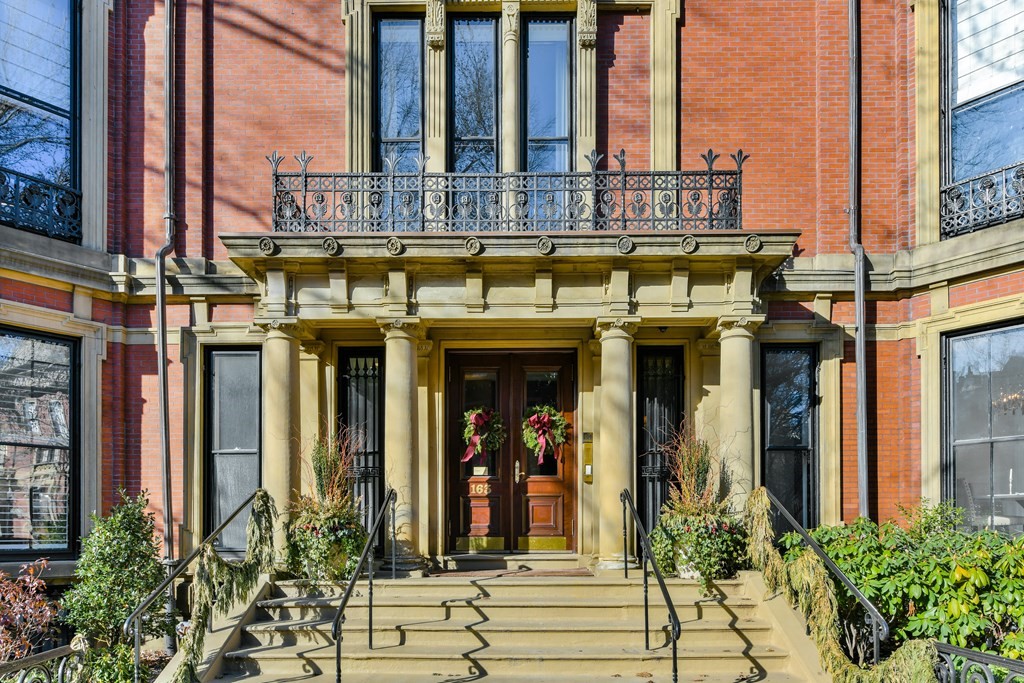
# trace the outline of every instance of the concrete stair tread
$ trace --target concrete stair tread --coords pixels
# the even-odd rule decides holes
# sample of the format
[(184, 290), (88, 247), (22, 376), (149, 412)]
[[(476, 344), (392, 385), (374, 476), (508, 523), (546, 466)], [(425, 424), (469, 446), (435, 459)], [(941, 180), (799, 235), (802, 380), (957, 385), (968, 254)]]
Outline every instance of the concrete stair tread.
[[(641, 623), (577, 619), (563, 623), (538, 620), (533, 623), (512, 623), (496, 620), (466, 623), (450, 620), (415, 621), (407, 623), (382, 623), (379, 619), (373, 628), (375, 632), (402, 630), (413, 631), (460, 631), (469, 630), (485, 632), (592, 631), (640, 632)], [(739, 628), (743, 630), (767, 630), (773, 628), (770, 622), (756, 618), (743, 618), (735, 620), (709, 619), (681, 620), (681, 629), (683, 633), (690, 631), (730, 631)], [(245, 630), (250, 633), (267, 632), (310, 631), (330, 633), (333, 620), (313, 620), (300, 620), (255, 622), (246, 626)], [(344, 625), (345, 632), (366, 631), (369, 625), (367, 619), (348, 619)], [(667, 629), (667, 622), (652, 613), (651, 632)]]
[[(671, 659), (671, 650), (668, 646), (646, 651), (640, 642), (640, 647), (604, 648), (597, 652), (581, 647), (547, 647), (481, 646), (468, 651), (458, 652), (464, 648), (441, 649), (435, 646), (406, 645), (383, 647), (367, 650), (364, 645), (343, 647), (343, 659), (424, 659), (450, 662), (468, 658), (475, 660), (505, 660), (528, 661), (577, 660), (586, 661), (619, 660), (625, 657), (634, 658), (639, 661)], [(774, 646), (731, 646), (688, 647), (681, 641), (678, 650), (679, 659), (743, 659), (749, 657), (756, 659), (782, 659), (788, 657), (788, 651)], [(226, 654), (227, 659), (253, 659), (266, 661), (292, 659), (298, 656), (311, 659), (335, 659), (335, 645), (331, 643), (305, 647), (255, 646), (236, 649)]]
[[(403, 683), (469, 683), (473, 681), (483, 681), (487, 683), (538, 683), (536, 675), (490, 674), (481, 676), (471, 675), (444, 675), (436, 673), (403, 674), (398, 678), (392, 678), (381, 674), (345, 673), (343, 677), (344, 683), (385, 683), (399, 680)], [(632, 675), (604, 675), (597, 673), (577, 675), (553, 675), (544, 679), (545, 683), (666, 683), (672, 679), (670, 673), (660, 671), (655, 673), (642, 670)], [(680, 683), (742, 683), (746, 682), (781, 683), (804, 683), (804, 679), (790, 673), (780, 672), (766, 672), (762, 674), (753, 674), (746, 678), (731, 674), (689, 674), (681, 670), (679, 678)], [(333, 683), (335, 679), (333, 670), (328, 673), (316, 674), (297, 673), (293, 676), (267, 675), (247, 673), (231, 673), (217, 679), (219, 683), (287, 683), (292, 681), (310, 683)]]
[[(374, 606), (436, 606), (440, 608), (447, 605), (484, 604), (492, 606), (521, 606), (526, 610), (534, 607), (555, 608), (562, 606), (569, 607), (585, 605), (598, 607), (643, 605), (643, 593), (627, 598), (594, 596), (594, 595), (550, 597), (546, 596), (520, 597), (482, 596), (478, 594), (439, 599), (435, 596), (391, 595), (374, 593)], [(258, 601), (257, 606), (264, 609), (298, 607), (329, 608), (337, 607), (338, 599), (331, 597), (280, 597)], [(721, 598), (676, 598), (672, 601), (677, 607), (681, 605), (714, 605), (743, 606), (758, 605), (761, 601), (746, 595)], [(350, 601), (349, 606), (365, 606), (369, 599), (364, 595), (354, 596)], [(664, 607), (659, 595), (650, 597), (651, 610)]]

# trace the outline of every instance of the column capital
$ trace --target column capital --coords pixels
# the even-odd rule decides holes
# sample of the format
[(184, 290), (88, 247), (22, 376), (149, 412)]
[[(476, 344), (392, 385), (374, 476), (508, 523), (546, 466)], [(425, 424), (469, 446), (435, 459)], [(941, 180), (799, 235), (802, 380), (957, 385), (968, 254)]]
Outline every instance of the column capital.
[(289, 337), (297, 341), (302, 341), (309, 342), (314, 340), (314, 335), (308, 324), (300, 320), (293, 318), (282, 319), (278, 318), (256, 322), (255, 325), (267, 333), (267, 338), (280, 337)]
[(309, 355), (321, 358), (326, 348), (325, 343), (319, 340), (306, 340), (301, 342), (300, 346), (303, 352)]
[(751, 315), (749, 316), (723, 316), (719, 318), (716, 324), (716, 331), (721, 339), (739, 336), (745, 336), (752, 339), (757, 328), (764, 322), (765, 318), (763, 315)]
[(385, 340), (392, 338), (407, 338), (417, 340), (422, 340), (425, 336), (425, 327), (421, 322), (420, 318), (381, 318), (376, 321), (385, 337)]
[(627, 338), (631, 340), (638, 328), (642, 318), (635, 316), (629, 317), (603, 318), (598, 318), (595, 325), (595, 337), (601, 341), (614, 338)]
[(502, 24), (503, 30), (503, 42), (512, 42), (518, 44), (519, 40), (520, 10), (520, 4), (519, 0), (504, 0), (502, 4), (503, 18)]

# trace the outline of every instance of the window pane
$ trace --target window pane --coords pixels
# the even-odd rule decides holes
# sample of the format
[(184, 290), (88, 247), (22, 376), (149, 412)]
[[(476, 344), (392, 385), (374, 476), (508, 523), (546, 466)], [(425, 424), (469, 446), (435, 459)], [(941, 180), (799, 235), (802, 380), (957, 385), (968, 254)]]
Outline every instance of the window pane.
[(971, 336), (952, 340), (950, 344), (950, 362), (952, 398), (952, 433), (954, 440), (988, 438), (991, 434), (989, 423), (991, 392), (990, 385), (987, 338), (983, 336)]
[(569, 142), (565, 141), (529, 142), (528, 150), (527, 170), (537, 172), (561, 172), (569, 170)]
[[(453, 24), (452, 70), (453, 133), (456, 138), (477, 137), (495, 137), (496, 129), (497, 56), (496, 23), (494, 19), (473, 18), (469, 19), (456, 19)], [(493, 172), (496, 168), (492, 165), (485, 172)]]
[(381, 140), (396, 138), (419, 138), (421, 134), (422, 104), (422, 61), (423, 57), (421, 20), (416, 19), (382, 19), (378, 24), (377, 84), (378, 88), (378, 133)]
[(213, 414), (211, 444), (213, 451), (236, 450), (254, 450), (258, 448), (260, 427), (260, 360), (257, 352), (218, 352), (211, 355)]
[(954, 104), (962, 103), (979, 96), (994, 92), (1024, 79), (1024, 0), (953, 0), (950, 8), (956, 71)]
[[(468, 411), (477, 408), (486, 408), (497, 409), (497, 389), (498, 377), (495, 371), (467, 371), (463, 378), (463, 410)], [(463, 465), (463, 477), (478, 476), (496, 476), (498, 472), (498, 453), (488, 450), (485, 458), (478, 453)], [(514, 434), (515, 422), (510, 416), (502, 416), (510, 433)], [(454, 439), (455, 447), (461, 455), (467, 448), (462, 439)], [(463, 429), (464, 424), (460, 415), (458, 428)]]
[(811, 447), (812, 384), (813, 380), (812, 355), (807, 349), (769, 349), (765, 352), (764, 385), (764, 410), (767, 429), (767, 447), (772, 448), (797, 448), (806, 449)]
[[(961, 180), (983, 174), (999, 168), (1017, 163), (1024, 159), (1024, 85), (971, 105), (964, 106), (953, 110), (951, 120), (953, 180)], [(1020, 35), (1024, 37), (1024, 29)]]
[(0, 2), (0, 85), (67, 111), (71, 109), (71, 21), (69, 0), (32, 0), (28, 2)]
[(570, 102), (570, 40), (571, 26), (569, 20), (529, 20), (527, 24), (527, 95), (528, 109), (526, 113), (528, 138), (569, 136)]
[(70, 478), (72, 471), (72, 415), (71, 392), (74, 355), (72, 343), (26, 336), (0, 329), (0, 550), (66, 550), (69, 546)]
[(71, 136), (69, 120), (21, 103), (0, 95), (0, 166), (57, 184), (71, 184)]
[(493, 173), (497, 165), (497, 159), (495, 149), (495, 143), (488, 141), (472, 141), (468, 142), (456, 141), (453, 145), (453, 166), (456, 173)]
[(989, 337), (989, 360), (991, 377), (992, 437), (1018, 436), (1024, 435), (1024, 327), (994, 332)]

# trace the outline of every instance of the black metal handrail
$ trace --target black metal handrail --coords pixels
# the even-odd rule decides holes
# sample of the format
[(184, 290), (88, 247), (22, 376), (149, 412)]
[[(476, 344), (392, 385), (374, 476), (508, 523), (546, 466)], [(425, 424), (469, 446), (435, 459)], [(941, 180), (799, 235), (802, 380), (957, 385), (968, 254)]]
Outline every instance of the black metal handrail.
[(832, 573), (851, 593), (865, 611), (866, 619), (872, 631), (874, 661), (876, 665), (880, 660), (880, 643), (887, 640), (890, 634), (890, 629), (888, 624), (874, 604), (855, 586), (851, 580), (833, 561), (820, 546), (789, 512), (785, 507), (766, 487), (765, 492), (769, 500), (776, 509), (802, 538), (805, 544), (810, 547)]
[(671, 629), (672, 651), (672, 683), (678, 683), (678, 641), (681, 634), (681, 624), (664, 579), (654, 555), (647, 532), (644, 527), (628, 489), (624, 489), (620, 494), (620, 500), (623, 505), (623, 557), (624, 575), (628, 580), (627, 519), (627, 511), (631, 514), (639, 534), (643, 562), (642, 567), (645, 615), (644, 620), (645, 648), (650, 650), (649, 607), (649, 599), (647, 563), (650, 563), (666, 604)]
[[(990, 683), (1000, 679), (1002, 683), (1024, 683), (1024, 662), (989, 653), (959, 647), (936, 641), (934, 645), (938, 655), (938, 664), (936, 670), (936, 676), (940, 683), (954, 683), (958, 681), (976, 681)], [(993, 667), (1005, 670), (1009, 673), (1002, 679), (992, 671)], [(955, 658), (962, 659), (959, 675), (958, 673)]]
[(274, 232), (390, 233), (395, 232), (488, 232), (741, 230), (742, 226), (742, 165), (749, 155), (740, 150), (730, 155), (736, 169), (715, 169), (715, 162), (722, 156), (710, 149), (700, 156), (706, 168), (691, 171), (627, 170), (625, 150), (613, 156), (618, 168), (598, 168), (603, 155), (593, 151), (587, 156), (590, 171), (469, 173), (439, 173), (426, 171), (426, 158), (420, 157), (410, 166), (393, 155), (384, 160), (384, 172), (356, 173), (313, 172), (308, 169), (313, 157), (304, 152), (294, 157), (300, 166), (297, 173), (279, 169), (285, 158), (276, 152), (267, 157), (272, 169)]
[(355, 567), (340, 601), (337, 613), (332, 624), (331, 633), (336, 645), (336, 682), (341, 683), (341, 645), (343, 638), (343, 627), (346, 620), (345, 609), (353, 593), (355, 585), (369, 558), (368, 609), (368, 648), (373, 649), (373, 588), (374, 568), (373, 555), (377, 534), (389, 508), (391, 509), (392, 528), (391, 541), (391, 563), (392, 579), (396, 577), (396, 542), (394, 524), (394, 508), (397, 497), (395, 490), (389, 487), (381, 504), (376, 513), (358, 562)]
[[(147, 610), (157, 598), (164, 594), (178, 577), (185, 572), (192, 561), (197, 557), (204, 547), (218, 537), (223, 531), (254, 499), (259, 491), (258, 488), (242, 503), (182, 561), (178, 565), (158, 587), (145, 598), (139, 606), (125, 619), (122, 629), (125, 636), (131, 636), (134, 629), (134, 683), (140, 683), (141, 622)], [(192, 625), (197, 628), (205, 628), (205, 625)]]
[(69, 646), (64, 646), (6, 663), (0, 663), (0, 681), (7, 681), (9, 676), (21, 673), (18, 677), (13, 679), (14, 683), (24, 683), (28, 681), (43, 681), (47, 683), (72, 683), (79, 672), (84, 659), (84, 653)]
[(40, 233), (51, 237), (80, 244), (82, 237), (82, 193), (78, 190), (0, 166), (0, 223), (10, 224), (17, 228)]

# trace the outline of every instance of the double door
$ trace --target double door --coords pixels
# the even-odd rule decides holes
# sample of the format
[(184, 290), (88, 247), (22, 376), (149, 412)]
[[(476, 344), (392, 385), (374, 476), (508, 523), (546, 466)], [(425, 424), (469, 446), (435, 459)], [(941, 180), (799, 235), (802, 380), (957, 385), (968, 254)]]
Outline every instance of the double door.
[[(503, 551), (556, 551), (575, 550), (575, 356), (572, 352), (509, 352), (505, 353), (449, 353), (445, 456), (448, 481), (448, 549), (455, 552)], [(528, 450), (523, 438), (523, 423), (537, 406), (551, 406), (568, 422), (568, 438), (556, 449), (547, 448), (542, 454)], [(508, 435), (499, 448), (467, 457), (465, 413), (478, 409), (492, 409), (500, 415)]]

